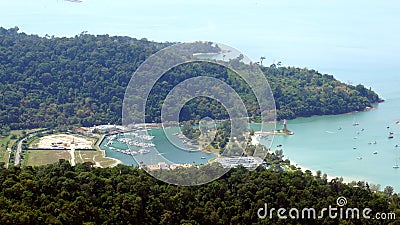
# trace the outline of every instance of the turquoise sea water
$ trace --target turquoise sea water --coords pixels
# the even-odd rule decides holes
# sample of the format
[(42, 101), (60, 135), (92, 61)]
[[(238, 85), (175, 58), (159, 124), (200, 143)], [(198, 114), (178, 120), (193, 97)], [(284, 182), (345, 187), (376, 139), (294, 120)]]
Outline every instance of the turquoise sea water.
[[(400, 145), (400, 125), (396, 125), (395, 122), (398, 118), (394, 116), (380, 117), (389, 106), (390, 102), (386, 105), (381, 105), (378, 110), (367, 112), (356, 113), (349, 115), (327, 116), (321, 117), (301, 118), (289, 121), (289, 128), (296, 133), (292, 136), (276, 136), (274, 139), (273, 149), (281, 149), (274, 146), (282, 143), (285, 156), (294, 162), (314, 171), (319, 170), (333, 177), (344, 177), (348, 180), (359, 180), (366, 181), (370, 183), (400, 187), (400, 169), (393, 169), (393, 165), (400, 163), (400, 148), (394, 146)], [(390, 131), (395, 133), (393, 139), (388, 138)], [(357, 126), (353, 126), (353, 121), (356, 121), (361, 125)], [(356, 158), (362, 157), (361, 161)]]
[[(344, 177), (348, 180), (360, 180), (380, 185), (384, 188), (387, 184), (393, 186), (396, 190), (400, 190), (400, 169), (394, 169), (393, 165), (400, 164), (400, 147), (394, 147), (400, 144), (400, 126), (394, 123), (400, 119), (400, 91), (398, 87), (400, 79), (396, 72), (382, 68), (382, 71), (366, 71), (358, 74), (349, 71), (345, 77), (370, 85), (384, 98), (386, 102), (376, 105), (376, 110), (331, 116), (316, 116), (308, 118), (299, 118), (288, 122), (289, 129), (296, 133), (292, 136), (275, 136), (273, 147), (282, 143), (285, 156), (292, 161), (314, 171), (319, 170), (333, 177)], [(389, 139), (389, 132), (393, 132), (393, 139)], [(352, 126), (355, 121), (360, 126)], [(362, 156), (362, 161), (356, 158)], [(368, 144), (376, 142), (378, 144)], [(375, 151), (379, 152), (373, 155)]]

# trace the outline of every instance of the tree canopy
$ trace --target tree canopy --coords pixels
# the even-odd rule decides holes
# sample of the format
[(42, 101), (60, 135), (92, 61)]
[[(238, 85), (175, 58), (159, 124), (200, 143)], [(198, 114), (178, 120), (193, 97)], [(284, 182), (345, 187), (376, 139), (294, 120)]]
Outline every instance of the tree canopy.
[[(362, 186), (355, 188), (340, 182), (329, 182), (324, 178), (313, 176), (308, 172), (304, 173), (300, 171), (286, 172), (259, 167), (254, 172), (243, 168), (233, 169), (219, 179), (205, 185), (189, 187), (181, 187), (167, 184), (153, 178), (142, 169), (120, 165), (113, 168), (94, 168), (91, 163), (78, 164), (72, 167), (68, 161), (62, 160), (56, 164), (38, 167), (13, 167), (0, 169), (0, 223), (5, 225), (10, 224), (309, 224), (380, 224), (384, 221), (360, 219), (346, 220), (325, 218), (314, 220), (280, 220), (276, 215), (272, 218), (259, 219), (256, 212), (268, 202), (268, 207), (292, 207), (296, 208), (313, 207), (317, 210), (330, 206), (336, 207), (336, 199), (340, 196), (347, 197), (348, 207), (370, 208), (375, 212), (393, 212), (398, 206), (399, 199), (397, 195), (391, 197), (392, 204), (388, 204), (388, 199), (380, 194), (374, 194), (368, 187)], [(180, 175), (185, 176), (187, 170), (180, 170)], [(388, 219), (383, 222), (393, 222)]]

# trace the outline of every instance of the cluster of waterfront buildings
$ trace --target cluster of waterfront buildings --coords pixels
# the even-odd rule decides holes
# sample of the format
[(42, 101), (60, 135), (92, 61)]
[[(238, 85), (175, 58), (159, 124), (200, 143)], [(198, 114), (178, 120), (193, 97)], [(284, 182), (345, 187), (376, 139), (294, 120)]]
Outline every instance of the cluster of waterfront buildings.
[(240, 165), (246, 168), (248, 168), (253, 169), (257, 167), (261, 164), (263, 164), (264, 160), (259, 157), (254, 157), (251, 156), (247, 157), (222, 157), (215, 159), (214, 163), (215, 162), (216, 162), (220, 163), (224, 168), (234, 168), (239, 166)]
[[(216, 158), (213, 163), (220, 163), (223, 168), (235, 168), (239, 166), (242, 166), (249, 169), (254, 169), (258, 167), (258, 166), (262, 164), (263, 166), (267, 167), (266, 162), (265, 164), (264, 160), (259, 157), (255, 157), (249, 156), (251, 157), (224, 157)], [(168, 164), (164, 162), (160, 162), (157, 164), (152, 165), (148, 165), (142, 166), (145, 168), (151, 170), (160, 170), (158, 169), (167, 170), (179, 168), (185, 168), (190, 167), (195, 165), (193, 164), (176, 164), (168, 165)]]
[(153, 171), (156, 170), (173, 170), (179, 168), (188, 168), (193, 166), (195, 165), (189, 164), (174, 164), (168, 165), (167, 163), (163, 162), (159, 162), (159, 163), (152, 165), (147, 165), (143, 167), (145, 168)]

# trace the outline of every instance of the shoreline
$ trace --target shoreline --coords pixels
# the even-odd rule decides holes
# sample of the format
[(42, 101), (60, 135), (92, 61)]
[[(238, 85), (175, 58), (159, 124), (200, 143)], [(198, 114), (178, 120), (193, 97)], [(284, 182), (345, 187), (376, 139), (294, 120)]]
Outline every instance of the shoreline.
[[(316, 173), (318, 170), (311, 169), (288, 158), (284, 156), (282, 159), (284, 160), (288, 159), (290, 162), (290, 166), (295, 166), (295, 167), (300, 169), (303, 173), (307, 170), (311, 171), (312, 175), (316, 177)], [(347, 176), (333, 176), (326, 173), (327, 175), (327, 182), (330, 182), (335, 179), (342, 178), (344, 183), (348, 184), (354, 181), (359, 181), (359, 179), (352, 178)], [(99, 147), (100, 151), (102, 151), (103, 157), (106, 158), (112, 159), (116, 162), (108, 167), (114, 167), (118, 165), (118, 164), (122, 164), (123, 166), (123, 162), (120, 160), (115, 158), (109, 157), (105, 155), (105, 150), (104, 150)], [(253, 135), (251, 143), (252, 145), (256, 145), (261, 144), (259, 140), (258, 139), (258, 135), (255, 139)], [(209, 163), (216, 159), (215, 158), (211, 158), (213, 159), (208, 160), (208, 164)], [(321, 169), (321, 178), (324, 173)], [(269, 151), (272, 152), (274, 151)]]
[(109, 167), (111, 167), (111, 168), (116, 166), (120, 164), (124, 165), (122, 164), (124, 163), (120, 160), (115, 158), (109, 157), (108, 157), (104, 155), (104, 158), (112, 159), (116, 161), (115, 163), (110, 165)]
[[(306, 116), (297, 116), (291, 119), (286, 119), (287, 121), (291, 121), (300, 118), (305, 118), (316, 117), (329, 116), (346, 115), (350, 115), (355, 113), (366, 112), (372, 111), (377, 109), (378, 108), (373, 106), (371, 107), (367, 107), (363, 110), (358, 111), (358, 110), (343, 113), (333, 114), (316, 115)], [(163, 123), (143, 123), (141, 124), (134, 124), (137, 126), (141, 128), (145, 128), (149, 129), (156, 128), (164, 128)], [(283, 120), (284, 119), (279, 120), (277, 119), (274, 121), (269, 121), (265, 124), (278, 124), (282, 122)], [(249, 124), (262, 124), (259, 122), (249, 121)], [(384, 102), (385, 101), (381, 102), (376, 102), (372, 104), (379, 104)], [(225, 120), (223, 120), (219, 120), (215, 122), (221, 122)], [(167, 122), (166, 126), (167, 125), (166, 127), (169, 127)], [(399, 123), (400, 125), (400, 121), (399, 119)]]
[[(316, 176), (316, 174), (317, 170), (314, 170), (304, 166), (284, 156), (283, 156), (282, 160), (285, 161), (287, 158), (290, 162), (290, 166), (295, 166), (296, 168), (300, 168), (301, 171), (304, 172), (307, 170), (311, 171), (312, 175), (315, 176)], [(353, 181), (351, 178), (343, 176), (337, 177), (339, 176), (332, 176), (326, 173), (327, 175), (327, 181), (330, 182), (335, 179), (339, 178), (343, 178), (343, 182), (345, 183), (349, 183)], [(251, 145), (256, 145), (260, 144), (262, 145), (258, 139), (259, 136), (257, 135), (253, 136), (252, 137)], [(321, 175), (325, 174), (324, 173), (321, 169)], [(269, 151), (273, 153), (273, 151), (269, 150)], [(264, 147), (266, 147), (265, 145)]]
[(115, 162), (108, 167), (114, 167), (120, 164), (124, 164), (123, 163), (121, 160), (111, 157), (106, 156), (106, 154), (105, 150), (104, 150), (100, 148), (99, 148), (102, 153), (102, 156), (105, 158), (114, 160)]
[[(346, 113), (337, 114), (321, 115), (314, 115), (308, 117), (323, 116), (328, 116), (345, 115), (349, 115), (361, 112), (366, 112), (370, 111), (375, 110), (378, 108), (374, 106), (370, 107), (367, 107), (363, 110), (358, 111), (354, 111)], [(351, 183), (352, 181), (356, 181), (360, 180), (360, 179), (348, 177), (349, 176), (333, 176), (326, 173), (328, 182), (332, 181), (334, 179), (338, 178), (342, 178), (344, 183)], [(315, 175), (318, 170), (314, 170), (307, 167), (298, 163), (295, 161), (289, 159), (290, 161), (290, 165), (297, 167), (295, 168), (300, 168), (304, 173), (306, 170), (310, 170), (314, 177)], [(163, 128), (162, 123), (147, 123), (145, 124), (138, 124), (136, 125), (141, 125), (151, 129)], [(259, 144), (260, 144), (259, 135), (253, 135), (250, 143), (255, 146)], [(270, 121), (269, 124), (278, 124), (282, 122), (281, 120), (279, 120), (274, 121)], [(297, 117), (289, 120), (287, 121), (291, 121), (298, 118), (309, 118), (307, 117)], [(119, 160), (114, 158), (111, 158), (117, 161), (117, 160), (120, 162), (115, 163), (114, 167), (116, 165), (119, 163), (123, 163)], [(250, 124), (259, 124), (261, 123), (250, 122)], [(325, 173), (321, 169), (321, 175)], [(283, 160), (288, 159), (285, 157), (283, 157)], [(380, 104), (378, 103), (373, 103), (376, 104)], [(278, 134), (274, 134), (272, 135), (276, 135)], [(397, 124), (400, 124), (400, 120), (399, 123)]]
[[(296, 162), (289, 159), (288, 160), (290, 161), (290, 165), (292, 165), (296, 167), (296, 168), (300, 168), (301, 171), (304, 172), (307, 170), (311, 171), (312, 175), (315, 176), (317, 171), (311, 169), (299, 164)], [(334, 179), (336, 179), (336, 177), (331, 176), (327, 174), (327, 178), (328, 182), (330, 182)], [(285, 160), (288, 158), (284, 157), (283, 156), (283, 160)], [(321, 172), (321, 175), (324, 174), (322, 170)]]
[(97, 146), (98, 150), (102, 152), (102, 156), (105, 158), (111, 159), (115, 161), (116, 162), (112, 164), (108, 167), (114, 167), (118, 165), (119, 164), (123, 164), (123, 162), (121, 160), (114, 158), (106, 156), (106, 154), (105, 150), (103, 150), (100, 146), (101, 144), (104, 140), (106, 136), (107, 135), (102, 135), (98, 142), (96, 144), (96, 148)]
[[(290, 161), (290, 165), (292, 165), (296, 167), (296, 168), (300, 168), (300, 169), (303, 173), (307, 170), (311, 171), (312, 175), (315, 176), (316, 176), (316, 172), (319, 170), (314, 170), (297, 163), (297, 162), (291, 160), (285, 157), (283, 157), (283, 161), (284, 160), (288, 159)], [(353, 181), (357, 181), (349, 177), (343, 176), (332, 176), (326, 173), (327, 175), (327, 181), (330, 182), (335, 179), (340, 178), (344, 179), (343, 180), (343, 183), (351, 183)], [(324, 173), (321, 169), (321, 178)]]

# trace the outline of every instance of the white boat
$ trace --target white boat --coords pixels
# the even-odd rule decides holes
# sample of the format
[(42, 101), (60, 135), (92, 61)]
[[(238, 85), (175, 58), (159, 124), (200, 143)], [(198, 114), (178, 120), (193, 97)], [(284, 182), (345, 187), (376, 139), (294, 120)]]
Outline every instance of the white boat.
[(378, 154), (378, 152), (376, 151), (374, 151), (373, 154)]
[(201, 156), (201, 159), (205, 159), (207, 158), (203, 156), (202, 158)]
[(394, 164), (393, 167), (394, 169), (398, 169), (399, 168), (399, 164), (397, 159), (396, 162), (395, 166)]
[(150, 150), (145, 149), (141, 149), (137, 152), (140, 154), (146, 154), (150, 152)]
[(362, 159), (361, 155), (360, 157), (358, 157), (355, 159), (361, 160), (362, 160)]
[(138, 152), (134, 151), (132, 151), (131, 150), (130, 155), (137, 155)]

